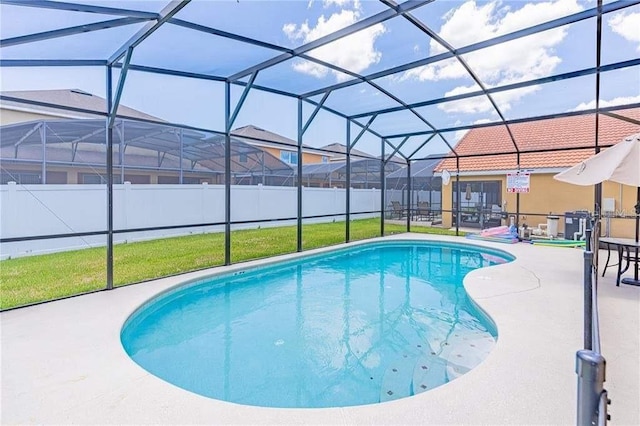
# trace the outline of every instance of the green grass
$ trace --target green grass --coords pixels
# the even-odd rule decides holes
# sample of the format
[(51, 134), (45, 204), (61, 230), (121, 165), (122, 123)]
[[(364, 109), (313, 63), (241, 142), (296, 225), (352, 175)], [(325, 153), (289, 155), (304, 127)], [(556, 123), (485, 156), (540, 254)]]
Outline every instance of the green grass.
[[(5, 260), (0, 262), (0, 310), (104, 288), (106, 280), (105, 263), (106, 249), (103, 247)], [(204, 268), (222, 265), (224, 261), (224, 233), (209, 233), (114, 245), (114, 284), (118, 286)], [(288, 253), (296, 252), (296, 226), (232, 231), (231, 250), (232, 263)], [(303, 225), (303, 246), (305, 250), (337, 244), (344, 242), (345, 222)], [(380, 219), (353, 220), (350, 224), (350, 234), (353, 241), (379, 236)], [(413, 226), (411, 232), (451, 235), (456, 233), (445, 229)], [(405, 225), (385, 223), (386, 234), (405, 232)]]

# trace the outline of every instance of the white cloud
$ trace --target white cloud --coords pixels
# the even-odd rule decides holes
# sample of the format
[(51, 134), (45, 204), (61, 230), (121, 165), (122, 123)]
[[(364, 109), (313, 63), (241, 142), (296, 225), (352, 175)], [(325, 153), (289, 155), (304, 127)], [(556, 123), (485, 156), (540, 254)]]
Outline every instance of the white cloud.
[(609, 26), (613, 31), (629, 41), (636, 43), (638, 43), (637, 50), (640, 51), (640, 12), (632, 13), (626, 13), (622, 12), (614, 15), (608, 21)]
[[(326, 8), (333, 6), (336, 6), (340, 8), (346, 7), (350, 2), (351, 4), (351, 0), (323, 0), (323, 6)], [(359, 1), (357, 0), (356, 0), (354, 5), (356, 9), (357, 9), (359, 5)]]
[[(612, 106), (625, 105), (627, 104), (640, 103), (640, 96), (619, 97), (609, 100), (600, 100), (599, 107), (604, 108)], [(569, 111), (578, 111), (582, 110), (595, 109), (596, 105), (595, 99), (590, 101), (581, 103)]]
[[(491, 103), (486, 95), (480, 95), (464, 99), (438, 104), (438, 108), (448, 113), (455, 113), (474, 114), (488, 112), (492, 112), (497, 115), (497, 114)], [(514, 102), (515, 102), (527, 95), (539, 90), (541, 86), (530, 86), (508, 91), (493, 93), (492, 97), (502, 112), (510, 110)], [(480, 90), (479, 86), (474, 84), (470, 86), (459, 86), (445, 93), (445, 97), (472, 92)], [(508, 84), (506, 81), (501, 84)]]
[[(530, 3), (515, 11), (495, 0), (488, 3), (477, 4), (473, 1), (469, 1), (444, 16), (445, 21), (438, 34), (454, 47), (461, 47), (483, 40), (489, 39), (573, 13), (583, 9), (576, 0), (558, 0)], [(561, 58), (555, 54), (554, 48), (563, 41), (567, 33), (567, 27), (561, 27), (494, 46), (464, 55), (464, 59), (486, 87), (493, 87), (546, 76), (552, 73), (561, 62)], [(433, 81), (453, 79), (471, 80), (470, 76), (461, 64), (455, 58), (407, 71), (403, 78), (412, 78), (421, 81)], [(439, 105), (441, 109), (448, 112), (473, 113), (486, 112), (493, 109), (487, 99), (471, 98)], [(507, 110), (523, 97), (538, 90), (536, 85), (519, 90), (499, 93), (493, 95), (500, 109)], [(432, 39), (429, 46), (431, 55), (439, 54), (447, 50)], [(459, 86), (446, 94), (463, 93), (469, 90), (469, 86)]]
[[(380, 61), (382, 53), (375, 49), (375, 40), (385, 32), (385, 27), (380, 23), (341, 39), (313, 50), (307, 54), (321, 60), (357, 73), (364, 71), (371, 65)], [(307, 21), (299, 25), (288, 23), (283, 26), (283, 31), (291, 41), (307, 43), (344, 28), (358, 21), (360, 15), (359, 2), (355, 1), (352, 9), (343, 9), (339, 12), (333, 13), (327, 19), (323, 14), (319, 17), (315, 26), (311, 27)], [(330, 71), (339, 82), (349, 78), (349, 76), (308, 61), (296, 61), (293, 66), (294, 70), (320, 78), (325, 77)], [(343, 4), (343, 0), (325, 0), (325, 3)]]

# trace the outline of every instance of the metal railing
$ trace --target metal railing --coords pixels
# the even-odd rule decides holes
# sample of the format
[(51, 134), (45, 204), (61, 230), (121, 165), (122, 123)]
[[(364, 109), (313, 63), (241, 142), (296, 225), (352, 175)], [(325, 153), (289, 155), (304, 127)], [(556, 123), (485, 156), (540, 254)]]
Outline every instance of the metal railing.
[(597, 297), (598, 275), (597, 271), (599, 243), (599, 218), (597, 215), (587, 221), (586, 240), (586, 247), (584, 253), (584, 349), (578, 351), (576, 355), (576, 372), (578, 376), (577, 415), (577, 425), (581, 426), (594, 425), (605, 425), (610, 418), (607, 412), (607, 407), (610, 403), (607, 392), (604, 388), (606, 363), (605, 359), (601, 354)]

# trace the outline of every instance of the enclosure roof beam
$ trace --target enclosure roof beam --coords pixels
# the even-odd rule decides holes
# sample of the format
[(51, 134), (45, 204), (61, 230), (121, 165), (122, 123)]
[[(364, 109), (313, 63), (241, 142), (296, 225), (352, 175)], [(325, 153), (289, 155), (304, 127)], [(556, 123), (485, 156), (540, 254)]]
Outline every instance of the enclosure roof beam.
[[(464, 55), (482, 49), (517, 39), (548, 30), (577, 22), (597, 16), (598, 12), (597, 7), (553, 20), (487, 40), (456, 49), (457, 55)], [(367, 75), (363, 77), (367, 80), (372, 80), (444, 60), (455, 57), (452, 52), (443, 52), (443, 53)], [(640, 4), (640, 0), (619, 0), (602, 6), (602, 14), (614, 12), (629, 7)], [(328, 90), (335, 90), (351, 86), (360, 82), (351, 80), (329, 86), (302, 94), (301, 96), (306, 98), (321, 94)]]
[[(483, 82), (468, 64), (461, 54), (458, 53), (454, 47), (421, 21), (408, 12), (401, 12), (402, 16), (422, 32), (426, 34), (448, 51), (452, 53), (457, 60), (480, 88), (491, 104), (505, 126), (515, 150), (518, 151), (519, 149), (514, 136), (506, 121), (504, 116), (501, 110), (485, 86)], [(397, 10), (398, 6), (394, 0), (379, 0), (392, 9)]]
[(631, 124), (640, 125), (640, 120), (635, 119), (630, 117), (628, 117), (610, 112), (602, 112), (602, 108), (600, 108), (600, 113), (603, 115), (609, 116), (609, 117), (625, 121), (631, 123)]
[(53, 30), (14, 37), (0, 40), (0, 47), (7, 47), (67, 36), (112, 28), (144, 22), (150, 20), (143, 18), (120, 18), (111, 20), (98, 22), (89, 24)]
[(75, 66), (107, 66), (107, 60), (93, 59), (17, 59), (0, 59), (0, 67), (42, 67)]
[(405, 137), (397, 147), (394, 147), (388, 140), (384, 139), (387, 144), (391, 146), (394, 150), (385, 160), (384, 158), (384, 163), (388, 162), (388, 160), (392, 158), (410, 138), (408, 135), (407, 137)]
[[(137, 137), (129, 140), (126, 143), (131, 145), (135, 143), (136, 142), (168, 133), (175, 134), (179, 141), (179, 135), (177, 131), (178, 129), (172, 128), (169, 128), (154, 132), (153, 132), (143, 135)], [(138, 145), (138, 147), (142, 147), (144, 146)]]
[[(596, 67), (591, 67), (580, 70), (564, 73), (554, 75), (495, 87), (487, 88), (488, 93), (496, 93), (510, 90), (569, 79), (594, 74), (598, 71)], [(461, 94), (408, 104), (409, 107), (416, 108), (464, 99), (482, 95), (485, 93), (481, 90)], [(600, 73), (636, 66), (640, 65), (640, 58), (636, 58), (629, 60), (605, 65), (600, 67)], [(373, 114), (382, 114), (400, 111), (406, 109), (401, 106), (397, 106), (353, 115), (349, 117), (355, 119), (369, 116)]]
[[(120, 74), (118, 84), (115, 95), (113, 98), (113, 102), (111, 106), (111, 110), (109, 112), (108, 122), (108, 126), (111, 130), (114, 126), (117, 113), (120, 103), (129, 66), (133, 52), (133, 47), (129, 47), (127, 51), (121, 73)], [(107, 93), (108, 99), (111, 99), (111, 93)]]
[[(566, 152), (570, 151), (587, 150), (592, 151), (593, 145), (581, 147), (559, 147), (542, 149), (524, 150), (519, 151), (521, 155), (540, 153)], [(466, 158), (471, 158), (484, 157), (492, 155), (499, 155), (503, 156), (510, 155), (517, 155), (518, 152), (512, 151), (493, 154), (482, 153), (470, 154), (461, 154), (459, 158), (463, 159)], [(441, 156), (432, 156), (415, 159), (413, 161), (425, 160), (448, 159), (454, 159), (455, 157), (444, 154)], [(602, 148), (608, 148), (613, 146), (616, 144), (607, 144), (599, 146)], [(471, 171), (474, 172), (478, 171)]]
[(412, 159), (414, 155), (428, 143), (434, 136), (435, 138), (435, 134), (433, 134), (407, 157), (409, 157), (409, 159)]
[[(589, 109), (559, 113), (530, 117), (516, 119), (506, 120), (506, 124), (514, 124), (558, 118), (594, 114), (596, 113), (595, 107), (594, 109)], [(478, 128), (491, 127), (501, 125), (503, 124), (500, 122), (489, 123), (473, 124), (439, 129), (440, 132), (451, 132), (463, 130), (470, 130)], [(600, 107), (599, 112), (600, 114), (604, 114), (608, 112), (627, 109), (640, 108), (640, 103), (632, 103), (630, 104), (620, 105), (605, 107)], [(419, 131), (417, 132), (411, 132), (382, 136), (385, 138), (399, 138), (407, 136), (429, 135), (437, 132), (431, 131)], [(504, 153), (495, 153), (499, 155)], [(483, 154), (487, 156), (492, 154)]]
[(289, 59), (323, 46), (340, 39), (398, 16), (401, 12), (410, 11), (425, 5), (435, 0), (407, 0), (399, 6), (399, 11), (389, 9), (367, 18), (334, 32), (303, 45), (293, 50), (292, 53), (285, 53), (239, 72), (229, 77), (230, 81), (235, 81), (253, 73), (276, 65)]
[(249, 81), (245, 87), (237, 104), (232, 114), (229, 119), (226, 131), (230, 132), (237, 117), (254, 83), (258, 73), (256, 70), (251, 76)]
[(14, 147), (16, 147), (16, 148), (23, 142), (27, 139), (34, 133), (40, 129), (43, 126), (44, 122), (42, 121), (37, 123), (36, 123), (33, 128), (32, 128), (19, 139), (14, 143)]
[[(129, 69), (135, 71), (144, 72), (182, 77), (198, 79), (221, 82), (226, 82), (226, 77), (212, 75), (189, 72), (162, 68), (130, 64)], [(116, 68), (121, 68), (123, 64), (117, 63), (112, 65)]]
[(366, 124), (361, 130), (352, 143), (350, 141), (347, 147), (347, 152), (348, 154), (351, 150), (364, 134), (369, 128), (373, 122), (377, 117), (376, 115), (375, 115), (370, 118)]
[(18, 6), (71, 11), (78, 12), (93, 13), (109, 15), (124, 16), (147, 19), (157, 19), (160, 17), (157, 13), (134, 10), (99, 6), (84, 4), (43, 0), (2, 0), (3, 4)]
[(407, 163), (410, 159), (401, 152), (399, 152), (399, 150), (404, 143), (410, 138), (407, 137), (403, 139), (403, 141), (397, 147), (393, 145), (390, 141), (386, 140), (385, 140), (388, 145), (391, 146), (394, 150), (393, 154), (391, 154), (388, 158), (384, 159), (383, 160), (384, 165), (385, 164), (397, 153), (404, 158), (404, 159)]
[(163, 8), (155, 22), (149, 22), (126, 42), (108, 59), (108, 63), (112, 64), (116, 62), (126, 54), (129, 49), (133, 49), (142, 42), (189, 3), (191, 0), (173, 0), (164, 8)]
[(304, 134), (315, 118), (324, 104), (331, 92), (329, 91), (325, 93), (325, 94), (320, 101), (316, 106), (314, 110), (301, 130), (301, 135), (305, 135)]
[[(408, 104), (393, 94), (376, 83), (368, 80), (364, 77), (356, 73), (332, 64), (313, 58), (309, 58), (309, 60), (329, 68), (353, 77), (371, 85), (372, 87), (391, 99), (401, 105), (403, 109), (407, 109), (421, 121), (433, 130), (438, 130), (432, 124), (417, 112), (410, 108)], [(443, 136), (440, 136), (447, 145), (453, 152), (453, 148)], [(300, 57), (308, 58), (304, 55)], [(326, 92), (325, 94), (331, 92)]]
[(88, 134), (85, 135), (77, 138), (69, 142), (73, 144), (77, 143), (82, 142), (105, 131), (105, 129), (102, 125), (101, 127)]
[(170, 24), (197, 31), (210, 34), (216, 36), (225, 38), (269, 49), (275, 50), (293, 55), (294, 53), (293, 49), (281, 46), (233, 33), (202, 25), (176, 18), (172, 18), (166, 22)]

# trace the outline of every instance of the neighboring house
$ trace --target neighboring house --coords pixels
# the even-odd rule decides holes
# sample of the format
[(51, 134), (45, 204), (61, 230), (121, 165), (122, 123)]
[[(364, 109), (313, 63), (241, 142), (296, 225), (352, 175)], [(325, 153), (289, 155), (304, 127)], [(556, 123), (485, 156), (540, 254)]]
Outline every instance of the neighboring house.
[[(5, 91), (1, 92), (2, 96), (16, 98), (27, 101), (39, 102), (66, 107), (93, 111), (104, 114), (107, 110), (106, 99), (78, 89), (64, 89), (62, 90)], [(4, 126), (9, 124), (40, 120), (59, 119), (76, 119), (99, 118), (99, 116), (86, 113), (36, 105), (31, 105), (25, 102), (17, 102), (3, 99), (0, 104), (0, 125)], [(118, 114), (129, 117), (160, 122), (163, 120), (120, 104)]]
[[(321, 147), (322, 150), (331, 151), (328, 161), (333, 162), (342, 162), (346, 161), (346, 145), (339, 143), (334, 143)], [(351, 151), (352, 157), (352, 161), (355, 161), (359, 159), (372, 159), (376, 157), (362, 151), (352, 148)]]
[[(297, 142), (291, 139), (256, 126), (250, 125), (235, 129), (231, 132), (236, 138), (250, 144), (261, 148), (287, 164), (294, 165), (298, 164), (298, 159)], [(302, 149), (302, 164), (306, 164), (325, 163), (329, 161), (331, 154), (317, 150), (307, 145), (303, 144)]]
[[(554, 180), (553, 175), (586, 159), (595, 153), (595, 115), (583, 115), (557, 118), (513, 124), (509, 126), (521, 152), (528, 151), (577, 147), (590, 147), (583, 149), (536, 153), (520, 153), (520, 170), (530, 170), (530, 192), (520, 194), (520, 222), (533, 227), (546, 222), (546, 215), (594, 209), (594, 188), (571, 185)], [(517, 170), (517, 155), (506, 154), (460, 158), (460, 194), (461, 226), (492, 226), (500, 223), (500, 209), (513, 213), (516, 211), (516, 194), (507, 192), (507, 174)], [(464, 155), (514, 151), (514, 147), (505, 126), (497, 126), (471, 129), (459, 142), (455, 148), (457, 154)], [(620, 116), (627, 117), (627, 121), (600, 114), (598, 142), (602, 147), (620, 142), (625, 137), (640, 131), (640, 108), (617, 111)], [(608, 216), (633, 216), (633, 207), (636, 202), (636, 188), (606, 181), (603, 185), (603, 200), (609, 204), (614, 203), (614, 210)], [(434, 170), (439, 174), (446, 170), (451, 174), (450, 184), (442, 186), (443, 210), (454, 210), (456, 206), (456, 159), (447, 157)], [(607, 221), (607, 234), (618, 237), (633, 237), (634, 220), (620, 218)], [(447, 227), (455, 225), (455, 217), (450, 213), (443, 213), (443, 225)], [(560, 232), (564, 232), (564, 222), (560, 220)]]
[[(104, 116), (72, 111), (76, 109), (90, 110), (105, 113), (106, 99), (78, 90), (71, 90), (2, 92), (3, 98), (0, 104), (0, 184), (14, 181), (21, 184), (97, 184), (106, 182), (106, 129)], [(223, 183), (225, 166), (224, 155), (224, 136), (183, 129), (169, 125), (161, 119), (121, 105), (117, 112), (123, 116), (146, 121), (117, 118), (114, 129), (114, 183), (121, 183), (126, 181), (137, 184), (204, 183)], [(231, 175), (233, 184), (249, 184), (294, 185), (292, 167), (261, 148), (232, 137)], [(65, 109), (29, 104), (29, 101), (63, 106)], [(8, 101), (6, 97), (21, 99), (28, 102)]]

